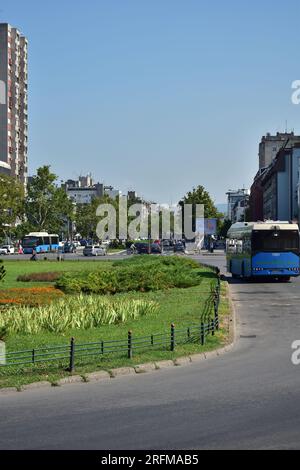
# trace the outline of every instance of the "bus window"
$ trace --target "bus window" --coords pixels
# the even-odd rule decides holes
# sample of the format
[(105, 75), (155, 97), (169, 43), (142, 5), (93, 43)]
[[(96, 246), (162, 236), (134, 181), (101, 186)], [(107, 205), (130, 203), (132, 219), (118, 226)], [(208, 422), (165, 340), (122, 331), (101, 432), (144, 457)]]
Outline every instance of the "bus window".
[(37, 245), (39, 246), (44, 245), (44, 242), (43, 237), (38, 237), (38, 241)]
[(44, 243), (45, 245), (49, 245), (50, 243), (50, 237), (46, 236), (44, 238)]
[(32, 248), (36, 246), (38, 242), (38, 239), (35, 237), (25, 237), (22, 242), (22, 246)]
[(298, 231), (290, 231), (284, 230), (280, 231), (268, 230), (260, 230), (258, 231), (254, 231), (252, 235), (252, 250), (255, 252), (259, 252), (263, 251), (268, 252), (275, 252), (290, 251), (299, 252), (299, 235)]
[(58, 237), (59, 236), (51, 236), (51, 244), (54, 245), (58, 245), (59, 242)]

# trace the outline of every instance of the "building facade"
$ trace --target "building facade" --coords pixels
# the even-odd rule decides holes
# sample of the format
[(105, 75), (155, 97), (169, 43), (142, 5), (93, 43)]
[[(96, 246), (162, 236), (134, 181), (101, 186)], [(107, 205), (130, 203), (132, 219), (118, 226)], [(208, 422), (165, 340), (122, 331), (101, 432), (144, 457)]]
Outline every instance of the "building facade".
[(300, 143), (300, 136), (295, 136), (294, 132), (288, 133), (280, 133), (278, 131), (276, 135), (272, 135), (269, 133), (262, 137), (261, 141), (259, 145), (259, 169), (261, 170), (269, 166), (276, 157), (277, 153), (283, 148), (292, 146), (296, 143)]
[(4, 98), (0, 103), (0, 172), (4, 173), (16, 178), (26, 186), (28, 171), (28, 95), (27, 87), (28, 85), (27, 56), (27, 39), (15, 28), (6, 23), (0, 23), (0, 79), (2, 96), (4, 91)]
[(247, 205), (246, 203), (249, 198), (249, 193), (250, 193), (248, 189), (239, 189), (237, 190), (230, 190), (226, 193), (227, 197), (227, 218), (234, 223), (236, 218), (236, 217), (243, 218)]
[(81, 176), (76, 180), (67, 180), (62, 186), (65, 190), (69, 198), (76, 204), (89, 204), (93, 198), (101, 198), (104, 194), (104, 185), (100, 183), (94, 184), (90, 174), (86, 176)]
[(252, 220), (264, 220), (268, 219), (275, 220), (294, 220), (299, 221), (300, 217), (300, 143), (295, 143), (294, 146), (282, 148), (271, 163), (264, 171), (257, 175), (251, 188), (250, 204)]

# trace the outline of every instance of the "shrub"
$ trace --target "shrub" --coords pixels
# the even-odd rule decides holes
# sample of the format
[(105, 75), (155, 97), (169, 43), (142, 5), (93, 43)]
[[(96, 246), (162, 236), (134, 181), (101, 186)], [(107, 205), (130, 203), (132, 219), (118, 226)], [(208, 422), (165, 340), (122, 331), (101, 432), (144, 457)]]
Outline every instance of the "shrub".
[(62, 333), (69, 329), (84, 329), (95, 328), (104, 324), (110, 324), (123, 323), (131, 319), (135, 319), (141, 316), (152, 314), (157, 312), (158, 304), (152, 301), (134, 300), (114, 300), (97, 296), (86, 296), (82, 295), (76, 296), (66, 297), (48, 306), (41, 306), (37, 308), (21, 307), (15, 307), (3, 312), (0, 316), (0, 329), (4, 327), (8, 333), (24, 333), (33, 334), (43, 331), (47, 331), (57, 333)]
[(25, 282), (53, 282), (57, 280), (62, 276), (62, 272), (41, 272), (39, 273), (30, 273), (18, 276), (16, 281)]
[(56, 283), (56, 287), (65, 292), (74, 293), (115, 294), (121, 292), (140, 291), (144, 292), (181, 287), (183, 288), (195, 286), (202, 282), (201, 270), (198, 264), (191, 260), (174, 257), (157, 258), (151, 257), (148, 261), (143, 262), (143, 258), (133, 258), (139, 261), (123, 262), (118, 262), (114, 263), (114, 269), (106, 270), (105, 269), (90, 273), (83, 273), (75, 275), (66, 275), (60, 278)]

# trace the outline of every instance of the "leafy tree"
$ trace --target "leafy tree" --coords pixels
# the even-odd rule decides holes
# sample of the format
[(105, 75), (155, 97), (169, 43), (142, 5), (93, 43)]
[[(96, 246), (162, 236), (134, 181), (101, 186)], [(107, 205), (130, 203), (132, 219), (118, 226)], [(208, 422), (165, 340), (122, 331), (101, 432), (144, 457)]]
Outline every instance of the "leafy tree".
[(97, 217), (96, 214), (97, 209), (100, 204), (112, 204), (115, 208), (118, 215), (118, 201), (110, 199), (106, 194), (105, 196), (99, 198), (93, 198), (89, 204), (78, 204), (76, 210), (75, 220), (76, 226), (76, 231), (81, 234), (82, 238), (90, 238), (96, 240), (97, 238), (96, 230), (100, 217)]
[(220, 221), (223, 215), (219, 213), (213, 202), (209, 193), (205, 189), (202, 185), (198, 185), (198, 186), (190, 191), (178, 202), (182, 206), (183, 218), (184, 221), (184, 204), (192, 204), (193, 206), (192, 224), (193, 230), (195, 230), (196, 212), (196, 204), (204, 204), (204, 218), (216, 218), (217, 220), (218, 228), (220, 225)]
[(225, 219), (221, 224), (218, 232), (220, 237), (226, 238), (227, 234), (228, 231), (232, 224), (232, 223), (229, 219)]
[(198, 185), (197, 187), (187, 193), (182, 199), (179, 203), (180, 205), (187, 204), (194, 204), (192, 205), (200, 204), (204, 204), (204, 218), (219, 218), (221, 215), (217, 210), (209, 194), (202, 185)]
[(28, 191), (25, 203), (25, 211), (27, 222), (27, 230), (30, 229), (38, 231), (59, 232), (72, 217), (73, 213), (73, 205), (62, 188), (58, 188), (55, 183), (57, 176), (50, 171), (50, 166), (44, 166), (37, 169), (37, 176), (34, 176), (28, 186)]
[(7, 236), (7, 233), (13, 231), (13, 228), (17, 220), (22, 218), (23, 214), (24, 206), (24, 190), (22, 184), (15, 179), (9, 176), (0, 173), (0, 237)]

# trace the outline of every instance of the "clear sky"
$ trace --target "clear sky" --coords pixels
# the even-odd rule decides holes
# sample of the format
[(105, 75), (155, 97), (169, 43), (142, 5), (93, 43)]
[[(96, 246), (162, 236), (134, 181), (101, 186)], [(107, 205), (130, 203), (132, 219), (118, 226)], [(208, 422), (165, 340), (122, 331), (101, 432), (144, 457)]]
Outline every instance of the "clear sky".
[(91, 171), (95, 179), (125, 191), (132, 188), (145, 197), (160, 202), (175, 202), (196, 184), (204, 184), (216, 202), (226, 201), (225, 191), (230, 188), (249, 186), (258, 168), (258, 142), (265, 132), (284, 131), (288, 120), (288, 128), (300, 133), (300, 107), (291, 103), (291, 82), (300, 78), (299, 54), (300, 50), (300, 5), (299, 1), (235, 0), (53, 0), (45, 2), (38, 0), (2, 0), (0, 7), (0, 22), (8, 22), (20, 29), (29, 39), (29, 145), (30, 173), (43, 164), (51, 164), (52, 170), (62, 178), (73, 178)]

